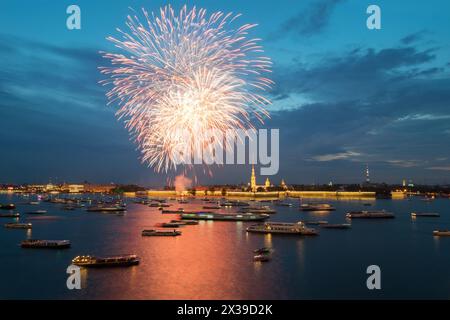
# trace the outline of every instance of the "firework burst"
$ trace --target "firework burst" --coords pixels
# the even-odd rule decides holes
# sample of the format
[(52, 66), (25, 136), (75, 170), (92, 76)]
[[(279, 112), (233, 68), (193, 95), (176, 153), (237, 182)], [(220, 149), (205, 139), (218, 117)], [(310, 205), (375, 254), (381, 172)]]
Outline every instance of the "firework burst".
[(107, 37), (122, 53), (102, 53), (111, 63), (110, 67), (100, 68), (102, 73), (110, 77), (101, 83), (112, 85), (112, 89), (107, 93), (109, 104), (114, 103), (120, 106), (116, 116), (125, 120), (126, 126), (137, 143), (142, 153), (142, 160), (157, 171), (167, 171), (176, 168), (180, 155), (199, 153), (211, 142), (210, 132), (224, 132), (228, 130), (246, 129), (253, 128), (252, 119), (262, 122), (268, 115), (266, 108), (270, 101), (261, 94), (272, 87), (273, 82), (264, 76), (271, 68), (271, 60), (264, 56), (258, 39), (248, 39), (248, 32), (256, 25), (246, 24), (236, 28), (232, 27), (239, 15), (216, 12), (208, 16), (206, 10), (193, 8), (189, 11), (185, 5), (177, 14), (170, 5), (160, 9), (159, 16), (142, 9), (143, 19), (139, 19), (138, 15), (128, 16), (126, 24), (127, 32), (117, 29), (121, 38)]

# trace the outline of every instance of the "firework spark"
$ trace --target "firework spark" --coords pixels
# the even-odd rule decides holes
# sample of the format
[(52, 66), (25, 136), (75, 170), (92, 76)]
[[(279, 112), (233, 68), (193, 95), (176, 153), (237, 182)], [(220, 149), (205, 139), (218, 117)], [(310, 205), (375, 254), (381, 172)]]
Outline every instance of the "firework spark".
[(228, 130), (246, 129), (253, 128), (252, 119), (256, 118), (261, 123), (268, 114), (266, 108), (270, 101), (261, 94), (272, 87), (273, 82), (263, 75), (271, 71), (271, 60), (263, 55), (263, 51), (258, 39), (247, 39), (248, 32), (257, 25), (246, 24), (236, 28), (231, 27), (239, 14), (216, 12), (208, 16), (206, 10), (193, 8), (189, 11), (185, 5), (177, 14), (170, 5), (160, 9), (159, 16), (142, 9), (144, 24), (137, 15), (129, 16), (126, 23), (128, 31), (117, 30), (121, 35), (120, 39), (110, 37), (106, 38), (125, 53), (121, 54), (113, 53), (102, 53), (111, 63), (110, 67), (99, 68), (103, 74), (110, 76), (101, 83), (113, 85), (107, 95), (109, 102), (118, 104), (117, 117), (125, 120), (126, 126), (137, 143), (142, 153), (142, 160), (157, 171), (176, 169), (180, 155), (199, 153), (211, 142), (210, 132), (224, 132)]

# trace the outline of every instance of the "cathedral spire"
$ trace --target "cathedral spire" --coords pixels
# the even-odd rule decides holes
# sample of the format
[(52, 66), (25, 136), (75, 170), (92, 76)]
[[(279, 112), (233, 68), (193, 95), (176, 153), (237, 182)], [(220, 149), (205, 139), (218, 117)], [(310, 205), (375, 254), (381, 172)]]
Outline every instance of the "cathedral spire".
[(254, 165), (252, 165), (252, 169), (250, 185), (252, 192), (256, 192), (257, 187), (256, 183), (256, 179)]

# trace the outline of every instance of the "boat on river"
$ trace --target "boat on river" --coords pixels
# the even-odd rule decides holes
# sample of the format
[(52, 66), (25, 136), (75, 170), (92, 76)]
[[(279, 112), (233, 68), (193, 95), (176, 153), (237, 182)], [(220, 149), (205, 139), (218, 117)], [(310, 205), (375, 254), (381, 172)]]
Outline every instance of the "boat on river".
[(88, 255), (84, 256), (78, 256), (73, 259), (72, 262), (75, 265), (85, 267), (116, 267), (131, 266), (139, 264), (140, 260), (137, 255), (131, 254), (127, 255), (122, 255), (102, 257), (97, 257)]
[(259, 233), (274, 234), (283, 234), (306, 235), (318, 235), (318, 233), (315, 229), (307, 228), (303, 222), (300, 221), (296, 223), (274, 222), (266, 222), (266, 223), (249, 226), (246, 230), (249, 232)]
[(411, 217), (415, 218), (416, 217), (440, 217), (440, 214), (438, 213), (432, 213), (422, 212), (424, 213), (417, 212), (413, 212), (412, 214), (411, 212)]
[(232, 214), (232, 213), (228, 214), (224, 214), (211, 212), (194, 212), (192, 213), (185, 213), (181, 214), (181, 219), (198, 220), (206, 220), (229, 221), (262, 221), (268, 219), (270, 216), (267, 214), (243, 213)]
[(20, 214), (18, 213), (6, 213), (4, 214), (0, 214), (0, 218), (19, 218), (20, 216)]
[(301, 204), (300, 206), (300, 210), (303, 211), (334, 211), (336, 210), (332, 205), (328, 204)]
[(32, 224), (30, 223), (8, 223), (4, 225), (5, 228), (16, 229), (32, 229)]
[(26, 240), (21, 241), (21, 247), (24, 248), (35, 248), (54, 249), (63, 249), (70, 248), (71, 244), (69, 240), (45, 240), (30, 239)]
[(164, 230), (152, 229), (142, 230), (142, 236), (178, 236), (182, 234), (182, 232), (177, 230)]
[(395, 215), (392, 213), (381, 210), (383, 211), (358, 211), (348, 212), (346, 215), (347, 218), (352, 219), (358, 219), (356, 218), (363, 219), (386, 219), (395, 218)]

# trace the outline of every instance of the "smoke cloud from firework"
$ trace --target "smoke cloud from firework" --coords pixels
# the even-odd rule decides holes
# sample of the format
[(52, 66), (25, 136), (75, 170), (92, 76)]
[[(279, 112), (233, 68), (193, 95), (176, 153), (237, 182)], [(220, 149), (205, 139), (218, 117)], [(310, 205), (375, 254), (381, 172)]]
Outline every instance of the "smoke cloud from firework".
[(102, 73), (110, 77), (101, 83), (113, 86), (107, 94), (110, 104), (118, 104), (117, 116), (123, 120), (142, 153), (142, 161), (152, 167), (158, 172), (175, 169), (185, 155), (200, 154), (212, 143), (224, 144), (219, 139), (219, 135), (211, 137), (210, 131), (221, 132), (232, 130), (254, 128), (253, 119), (262, 122), (268, 115), (266, 108), (271, 102), (263, 96), (264, 91), (269, 90), (274, 83), (264, 75), (271, 71), (271, 60), (263, 55), (263, 51), (258, 39), (248, 38), (248, 32), (257, 25), (249, 24), (234, 27), (239, 14), (216, 12), (208, 15), (205, 9), (189, 8), (185, 6), (177, 13), (170, 5), (160, 9), (159, 15), (142, 10), (141, 14), (136, 13), (127, 17), (127, 31), (118, 30), (121, 37), (107, 37), (123, 53), (102, 53), (111, 63), (110, 67), (100, 68)]

